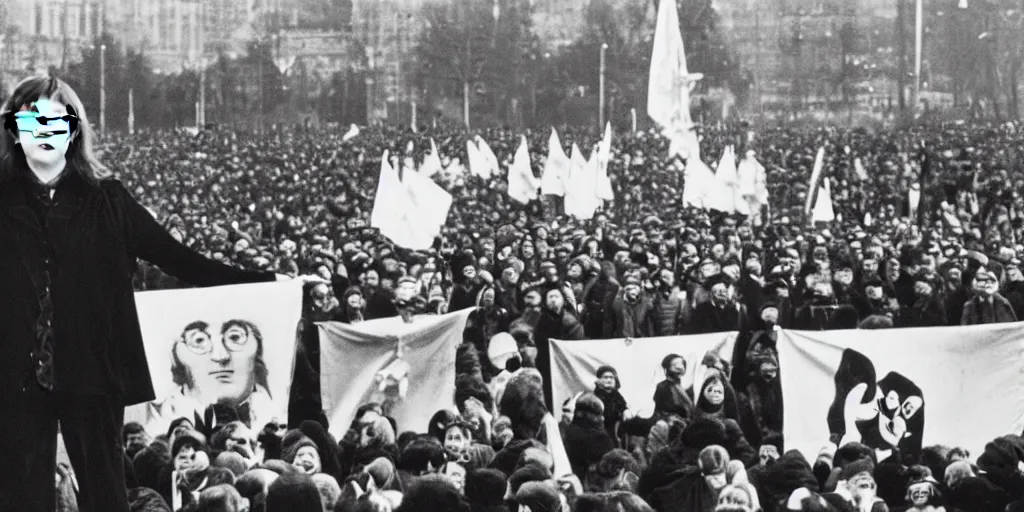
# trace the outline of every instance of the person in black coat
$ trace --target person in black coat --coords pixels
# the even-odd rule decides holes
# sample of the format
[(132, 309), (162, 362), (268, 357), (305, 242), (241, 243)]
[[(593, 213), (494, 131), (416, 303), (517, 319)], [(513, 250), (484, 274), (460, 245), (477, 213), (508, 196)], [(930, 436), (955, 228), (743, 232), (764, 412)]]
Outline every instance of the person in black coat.
[(694, 312), (691, 324), (691, 333), (696, 334), (737, 331), (741, 330), (746, 320), (746, 308), (741, 304), (736, 302), (733, 297), (734, 286), (731, 278), (723, 274), (719, 274), (708, 279), (707, 286), (711, 293), (711, 300), (697, 306)]
[(0, 110), (6, 132), (0, 137), (0, 248), (0, 312), (0, 340), (0, 454), (12, 470), (0, 483), (0, 510), (52, 510), (55, 502), (54, 475), (58, 420), (80, 488), (78, 500), (81, 510), (128, 511), (127, 488), (111, 482), (124, 482), (121, 437), (124, 407), (155, 399), (132, 289), (136, 258), (147, 260), (172, 276), (194, 285), (206, 286), (275, 281), (274, 272), (246, 272), (208, 259), (175, 240), (117, 179), (110, 179), (92, 153), (93, 135), (78, 95), (64, 82), (48, 76), (35, 76), (20, 82)]
[(604, 429), (604, 407), (600, 399), (591, 393), (584, 393), (576, 401), (573, 419), (570, 424), (561, 426), (561, 434), (573, 473), (583, 480), (590, 466), (599, 462), (605, 454), (615, 449), (615, 444), (612, 438)]

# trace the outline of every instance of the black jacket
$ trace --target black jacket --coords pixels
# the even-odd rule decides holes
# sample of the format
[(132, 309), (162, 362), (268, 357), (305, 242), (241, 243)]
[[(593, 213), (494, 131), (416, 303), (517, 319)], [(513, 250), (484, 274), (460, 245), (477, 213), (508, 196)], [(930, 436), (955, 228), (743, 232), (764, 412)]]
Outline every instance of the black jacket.
[(131, 405), (155, 399), (135, 304), (132, 280), (137, 257), (152, 262), (168, 274), (200, 287), (275, 280), (274, 273), (247, 272), (207, 259), (173, 239), (118, 181), (110, 178), (94, 184), (76, 174), (70, 174), (59, 184), (44, 229), (33, 212), (30, 180), (10, 173), (0, 180), (0, 254), (0, 337), (0, 401), (10, 393), (36, 383), (30, 354), (36, 342), (34, 327), (39, 314), (39, 303), (31, 275), (45, 275), (45, 265), (49, 265), (55, 339), (54, 367), (55, 389), (80, 394), (100, 394), (116, 397)]

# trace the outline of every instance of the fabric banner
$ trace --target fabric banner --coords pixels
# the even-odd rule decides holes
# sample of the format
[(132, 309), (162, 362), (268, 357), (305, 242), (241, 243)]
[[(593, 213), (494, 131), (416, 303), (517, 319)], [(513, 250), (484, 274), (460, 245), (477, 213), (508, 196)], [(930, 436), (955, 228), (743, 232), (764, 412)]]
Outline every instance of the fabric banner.
[(209, 407), (217, 403), (233, 406), (240, 419), (257, 432), (268, 422), (286, 422), (293, 370), (297, 327), (301, 317), (302, 285), (300, 281), (143, 292), (136, 293), (138, 315), (156, 397), (155, 401), (126, 408), (125, 421), (138, 421), (153, 435), (167, 432), (170, 422), (182, 416), (210, 427), (231, 419), (231, 408)]
[(331, 433), (340, 440), (344, 435), (358, 406), (370, 402), (382, 404), (385, 413), (396, 420), (399, 431), (424, 431), (432, 415), (441, 409), (454, 407), (456, 349), (462, 342), (463, 329), (472, 308), (441, 316), (416, 316), (410, 324), (397, 317), (373, 320), (352, 325), (335, 322), (318, 323), (321, 353), (321, 391), (324, 410), (329, 420)]
[(895, 446), (905, 455), (916, 455), (924, 447), (939, 444), (964, 447), (973, 454), (981, 454), (986, 443), (1001, 435), (1021, 433), (1024, 419), (1024, 323), (958, 327), (914, 328), (866, 331), (858, 330), (820, 332), (782, 331), (779, 338), (780, 373), (784, 402), (784, 432), (786, 449), (798, 449), (812, 462), (831, 437), (841, 445), (848, 441), (859, 441), (875, 449), (881, 459), (889, 456)]
[(626, 400), (629, 408), (641, 417), (650, 417), (654, 411), (654, 391), (657, 384), (666, 378), (661, 363), (664, 357), (673, 353), (685, 357), (687, 371), (683, 378), (683, 385), (690, 387), (696, 381), (703, 380), (694, 377), (702, 372), (701, 361), (709, 351), (727, 360), (731, 358), (736, 336), (735, 332), (649, 338), (564, 341), (550, 340), (552, 393), (556, 417), (561, 417), (561, 404), (578, 392), (594, 391), (597, 369), (606, 364), (616, 369), (622, 387), (618, 390)]

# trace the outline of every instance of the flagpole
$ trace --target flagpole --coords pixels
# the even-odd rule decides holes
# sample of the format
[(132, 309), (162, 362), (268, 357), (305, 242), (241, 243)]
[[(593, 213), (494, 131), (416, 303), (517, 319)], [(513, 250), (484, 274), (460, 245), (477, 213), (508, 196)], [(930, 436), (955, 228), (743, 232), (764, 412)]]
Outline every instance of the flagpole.
[(911, 110), (912, 116), (916, 117), (918, 107), (921, 83), (922, 52), (923, 28), (923, 0), (915, 0), (915, 49), (914, 78), (915, 76), (913, 101)]
[(606, 60), (605, 56), (608, 45), (603, 43), (600, 48), (599, 83), (599, 127), (604, 127), (605, 102), (605, 82)]

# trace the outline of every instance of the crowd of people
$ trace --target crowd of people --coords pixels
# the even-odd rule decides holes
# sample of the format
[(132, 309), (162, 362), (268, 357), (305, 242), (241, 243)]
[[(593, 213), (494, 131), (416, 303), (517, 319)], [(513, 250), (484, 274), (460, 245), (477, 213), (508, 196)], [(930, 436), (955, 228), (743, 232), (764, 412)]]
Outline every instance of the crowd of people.
[[(898, 131), (779, 129), (754, 133), (742, 123), (702, 129), (701, 154), (710, 164), (730, 144), (767, 168), (769, 207), (749, 217), (682, 206), (685, 161), (668, 157), (668, 142), (651, 131), (616, 135), (608, 171), (616, 197), (587, 222), (565, 217), (550, 198), (523, 206), (510, 199), (502, 173), (487, 181), (465, 171), (464, 133), (369, 128), (347, 141), (336, 131), (276, 127), (258, 135), (221, 129), (110, 136), (102, 158), (179, 241), (215, 259), (250, 269), (320, 275), (327, 283), (309, 285), (287, 424), (248, 427), (235, 421), (213, 432), (182, 418), (167, 432), (147, 432), (135, 423), (124, 427), (129, 486), (136, 510), (315, 511), (679, 511), (886, 510), (988, 512), (1024, 508), (1024, 439), (1010, 431), (973, 455), (958, 447), (929, 446), (916, 459), (896, 453), (881, 461), (865, 445), (832, 440), (814, 461), (784, 447), (776, 334), (779, 328), (809, 330), (970, 325), (1024, 319), (1024, 178), (1024, 127), (1013, 125), (933, 125)], [(428, 425), (396, 425), (377, 404), (364, 404), (342, 440), (331, 438), (320, 401), (318, 341), (311, 322), (333, 320), (352, 324), (380, 318), (445, 313), (473, 307), (458, 353), (455, 410), (440, 409)], [(662, 363), (667, 378), (653, 390), (654, 416), (638, 418), (619, 392), (618, 369), (607, 365), (566, 404), (552, 403), (548, 340), (631, 338), (739, 331), (732, 360), (709, 359), (702, 385), (684, 390), (685, 358), (669, 353)], [(431, 250), (411, 251), (394, 245), (368, 224), (382, 153), (388, 149), (412, 173), (435, 139), (445, 168), (435, 179), (455, 198), (441, 235)], [(809, 223), (805, 209), (815, 154), (822, 146), (837, 219), (827, 225)], [(481, 132), (506, 170), (521, 134), (508, 129)], [(175, 288), (181, 284), (158, 269), (139, 265), (136, 290)], [(549, 131), (526, 132), (534, 170), (543, 169)], [(598, 142), (599, 132), (560, 130), (563, 142), (589, 148)], [(73, 475), (63, 467), (57, 485), (73, 496)]]

